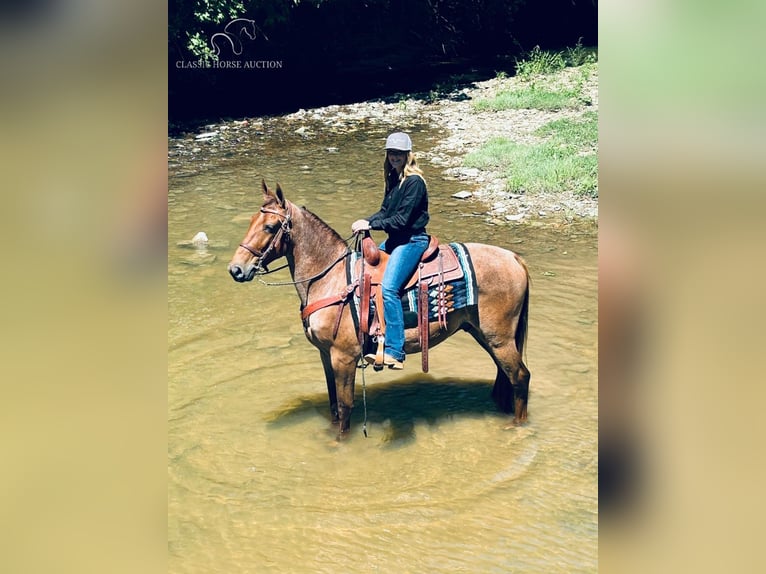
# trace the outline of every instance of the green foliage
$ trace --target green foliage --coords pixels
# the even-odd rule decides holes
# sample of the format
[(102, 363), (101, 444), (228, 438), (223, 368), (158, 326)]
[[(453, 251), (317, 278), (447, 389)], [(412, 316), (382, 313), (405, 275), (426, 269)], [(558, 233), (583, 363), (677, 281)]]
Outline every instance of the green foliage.
[(562, 52), (542, 51), (539, 46), (535, 46), (523, 61), (517, 60), (515, 68), (517, 76), (525, 80), (530, 80), (537, 76), (549, 74), (562, 70), (567, 66)]
[(244, 4), (239, 0), (196, 0), (193, 15), (198, 22), (210, 22), (218, 24), (241, 16), (245, 10)]
[[(169, 16), (168, 37), (171, 48), (175, 50), (176, 56), (185, 58), (189, 56), (204, 59), (216, 59), (208, 39), (217, 32), (221, 32), (225, 24), (234, 19), (242, 17), (256, 19), (259, 26), (269, 26), (287, 21), (291, 9), (301, 3), (301, 0), (293, 0), (289, 3), (282, 0), (169, 0)], [(318, 0), (312, 0), (313, 5)]]
[(597, 62), (597, 48), (587, 48), (582, 46), (582, 38), (580, 38), (575, 46), (566, 48), (563, 56), (567, 66), (572, 67), (577, 67)]
[(566, 48), (563, 52), (547, 51), (542, 51), (538, 45), (534, 47), (523, 60), (516, 60), (516, 75), (523, 80), (532, 81), (537, 77), (552, 74), (568, 67), (577, 67), (597, 62), (597, 48), (583, 47), (581, 37), (575, 46)]
[[(195, 0), (195, 6), (193, 14), (195, 20), (200, 24), (221, 24), (241, 16), (245, 11), (245, 5), (239, 0)], [(201, 32), (197, 31), (192, 33), (187, 32), (188, 41), (186, 45), (187, 49), (195, 56), (202, 59), (217, 59), (207, 39), (203, 39)]]
[(201, 59), (207, 60), (216, 59), (215, 55), (208, 40), (203, 38), (199, 32), (196, 32), (188, 38), (188, 41), (186, 47), (192, 54)]
[(598, 134), (596, 113), (587, 112), (578, 119), (564, 119), (553, 121), (537, 130), (536, 135), (546, 138), (540, 143), (533, 145), (518, 144), (505, 138), (495, 138), (465, 158), (464, 164), (469, 167), (490, 168), (503, 171), (506, 178), (506, 187), (509, 191), (519, 193), (552, 192), (572, 191), (577, 194), (598, 197), (598, 161), (596, 152)]

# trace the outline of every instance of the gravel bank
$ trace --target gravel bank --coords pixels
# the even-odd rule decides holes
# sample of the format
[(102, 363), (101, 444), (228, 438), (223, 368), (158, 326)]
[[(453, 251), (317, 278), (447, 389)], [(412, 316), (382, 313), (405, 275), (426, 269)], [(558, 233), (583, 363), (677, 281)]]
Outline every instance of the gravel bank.
[[(320, 121), (339, 131), (347, 129), (361, 121), (402, 130), (408, 126), (426, 123), (443, 129), (447, 136), (432, 149), (417, 154), (421, 162), (442, 168), (445, 177), (466, 182), (465, 201), (472, 203), (472, 209), (486, 212), (486, 221), (496, 225), (518, 225), (534, 222), (538, 225), (548, 223), (557, 225), (584, 220), (598, 220), (598, 201), (591, 198), (582, 197), (570, 192), (548, 193), (512, 194), (505, 190), (505, 182), (501, 173), (490, 170), (463, 167), (464, 157), (494, 137), (504, 137), (518, 143), (533, 143), (539, 139), (533, 132), (546, 123), (563, 118), (580, 116), (586, 111), (598, 111), (598, 77), (596, 69), (584, 84), (584, 92), (592, 104), (579, 109), (565, 109), (557, 111), (527, 110), (473, 111), (472, 101), (489, 98), (502, 90), (509, 90), (519, 81), (515, 78), (497, 78), (475, 83), (429, 103), (428, 98), (405, 97), (389, 102), (376, 100), (340, 106), (336, 105), (309, 110), (300, 110), (283, 118), (297, 126), (306, 121)], [(570, 82), (577, 71), (569, 69), (561, 73), (559, 81)]]

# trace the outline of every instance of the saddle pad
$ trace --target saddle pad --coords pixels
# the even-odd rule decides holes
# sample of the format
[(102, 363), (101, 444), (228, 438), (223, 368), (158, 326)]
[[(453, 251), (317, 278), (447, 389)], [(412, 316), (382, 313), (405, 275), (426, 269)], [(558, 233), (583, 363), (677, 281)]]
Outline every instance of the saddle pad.
[[(470, 256), (462, 243), (450, 243), (449, 245), (457, 257), (458, 262), (463, 271), (463, 277), (450, 281), (445, 281), (445, 294), (447, 303), (449, 307), (449, 312), (477, 304), (477, 289), (475, 276)], [(402, 298), (405, 323), (405, 328), (413, 328), (417, 326), (418, 301), (417, 292), (417, 285), (407, 289)], [(428, 322), (438, 320), (438, 282), (432, 281), (429, 286), (428, 295), (429, 307)]]
[[(449, 246), (457, 258), (458, 263), (463, 272), (461, 278), (445, 282), (446, 295), (451, 310), (459, 309), (477, 304), (477, 285), (473, 267), (469, 253), (462, 243), (450, 243)], [(402, 298), (402, 303), (406, 328), (413, 328), (417, 326), (417, 284), (406, 290)], [(436, 302), (438, 282), (432, 281), (429, 287), (429, 321), (437, 320), (437, 309)], [(347, 280), (350, 284), (358, 273), (357, 266), (360, 256), (355, 252), (347, 258)], [(355, 290), (351, 307), (355, 328), (359, 328), (359, 310), (360, 302), (359, 293)], [(374, 310), (374, 297), (370, 307)]]

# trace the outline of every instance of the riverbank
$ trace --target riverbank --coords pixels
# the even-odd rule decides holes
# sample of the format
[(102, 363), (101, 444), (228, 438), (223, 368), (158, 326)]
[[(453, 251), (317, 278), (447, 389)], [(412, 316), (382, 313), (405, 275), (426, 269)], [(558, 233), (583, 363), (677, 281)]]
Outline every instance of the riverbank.
[[(598, 67), (594, 65), (586, 69), (568, 68), (556, 74), (555, 83), (566, 86), (578, 82), (583, 104), (554, 110), (529, 109), (477, 110), (475, 103), (521, 87), (524, 81), (515, 77), (498, 77), (488, 80), (460, 84), (456, 82), (453, 88), (425, 94), (399, 94), (395, 97), (298, 111), (278, 118), (252, 119), (207, 126), (207, 132), (192, 136), (199, 144), (206, 140), (206, 136), (227, 139), (226, 134), (236, 133), (238, 143), (246, 131), (256, 130), (265, 123), (272, 124), (276, 120), (281, 124), (280, 129), (299, 134), (308, 139), (312, 138), (312, 126), (321, 125), (328, 131), (343, 132), (357, 130), (360, 125), (377, 126), (383, 131), (410, 130), (426, 125), (444, 133), (443, 137), (433, 145), (416, 149), (417, 158), (427, 175), (437, 170), (445, 178), (461, 182), (465, 188), (455, 197), (466, 203), (466, 210), (483, 214), (486, 222), (493, 225), (552, 225), (557, 226), (586, 221), (596, 222), (598, 217), (598, 202), (596, 198), (569, 190), (550, 192), (542, 190), (526, 193), (513, 193), (507, 190), (507, 176), (501, 167), (466, 167), (465, 158), (494, 138), (501, 137), (518, 144), (533, 145), (543, 138), (535, 133), (540, 127), (556, 120), (577, 118), (588, 112), (598, 113)], [(585, 153), (597, 154), (597, 148)], [(171, 158), (177, 150), (170, 149)]]
[(570, 191), (556, 192), (510, 193), (506, 188), (506, 176), (501, 169), (466, 167), (463, 160), (491, 139), (501, 137), (519, 144), (534, 144), (542, 139), (534, 133), (541, 127), (556, 120), (577, 118), (588, 112), (598, 113), (598, 68), (592, 65), (584, 82), (582, 70), (571, 67), (558, 73), (555, 82), (564, 86), (580, 80), (583, 99), (588, 105), (556, 110), (522, 109), (509, 109), (498, 111), (477, 111), (474, 105), (476, 101), (489, 100), (499, 93), (516, 89), (524, 82), (517, 78), (500, 77), (473, 83), (444, 94), (401, 95), (398, 99), (378, 100), (301, 111), (285, 116), (285, 120), (299, 127), (302, 122), (318, 121), (337, 129), (363, 122), (385, 126), (390, 130), (407, 129), (425, 123), (443, 130), (445, 137), (430, 149), (416, 152), (419, 161), (427, 173), (438, 169), (444, 177), (463, 182), (466, 190), (459, 195), (473, 210), (483, 212), (488, 223), (495, 225), (556, 224), (598, 219), (598, 199)]

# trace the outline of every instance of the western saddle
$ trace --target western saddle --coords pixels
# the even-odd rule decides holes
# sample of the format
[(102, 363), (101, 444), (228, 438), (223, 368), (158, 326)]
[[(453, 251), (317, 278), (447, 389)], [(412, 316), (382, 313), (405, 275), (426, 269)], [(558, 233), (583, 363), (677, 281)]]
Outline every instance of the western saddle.
[[(359, 299), (359, 314), (358, 337), (362, 349), (370, 338), (377, 343), (375, 362), (372, 367), (376, 370), (383, 369), (385, 329), (381, 283), (390, 256), (380, 250), (368, 232), (364, 232), (361, 241), (357, 240), (357, 249), (361, 254), (351, 271), (352, 280), (341, 293), (312, 302), (301, 311), (304, 323), (313, 312), (332, 305), (340, 305), (333, 333), (336, 337), (344, 307), (356, 294)], [(446, 283), (463, 278), (463, 270), (455, 253), (449, 245), (441, 245), (436, 237), (431, 236), (428, 247), (423, 254), (417, 269), (405, 286), (404, 291), (416, 288), (418, 326), (423, 372), (428, 372), (429, 310), (429, 291), (435, 288), (435, 306), (440, 328), (447, 328), (447, 313), (453, 310), (447, 295), (452, 287)]]

